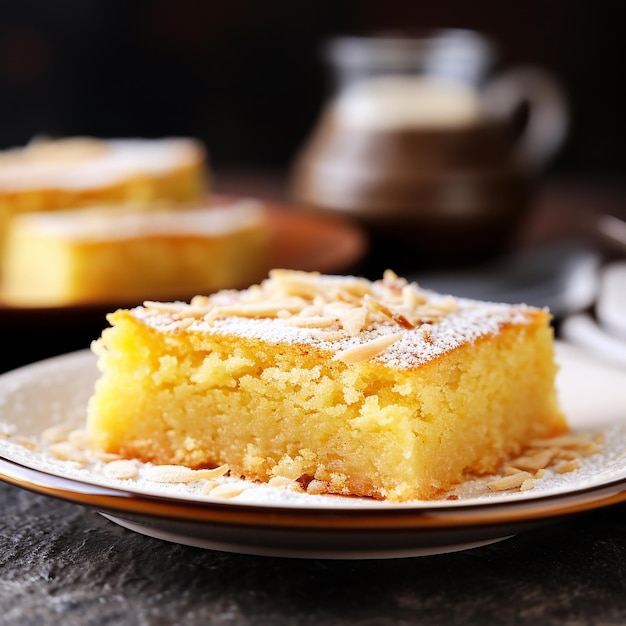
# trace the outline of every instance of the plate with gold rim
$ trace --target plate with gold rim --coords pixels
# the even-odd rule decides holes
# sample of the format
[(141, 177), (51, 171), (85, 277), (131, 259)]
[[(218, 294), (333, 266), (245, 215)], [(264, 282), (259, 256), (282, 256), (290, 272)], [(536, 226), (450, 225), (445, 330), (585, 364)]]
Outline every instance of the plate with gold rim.
[(557, 358), (560, 368), (556, 382), (561, 402), (574, 433), (604, 439), (598, 452), (582, 458), (580, 468), (561, 474), (550, 470), (527, 491), (493, 492), (483, 480), (467, 481), (444, 499), (393, 504), (370, 499), (300, 493), (279, 487), (256, 484), (224, 476), (219, 479), (225, 487), (219, 497), (203, 490), (203, 481), (175, 484), (155, 483), (150, 477), (151, 464), (139, 464), (136, 476), (128, 478), (107, 474), (105, 461), (55, 456), (43, 434), (53, 428), (80, 431), (85, 419), (87, 402), (98, 374), (94, 354), (84, 349), (27, 365), (0, 376), (0, 480), (43, 495), (68, 501), (93, 509), (120, 526), (145, 535), (196, 547), (248, 554), (304, 558), (359, 559), (411, 557), (457, 551), (496, 542), (536, 527), (568, 516), (626, 501), (626, 370), (611, 366), (568, 344), (557, 341)]

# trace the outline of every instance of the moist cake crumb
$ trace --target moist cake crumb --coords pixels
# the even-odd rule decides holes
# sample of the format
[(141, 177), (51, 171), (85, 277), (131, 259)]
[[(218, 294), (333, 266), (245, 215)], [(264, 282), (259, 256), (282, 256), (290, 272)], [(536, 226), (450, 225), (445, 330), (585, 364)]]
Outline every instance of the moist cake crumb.
[[(110, 325), (92, 345), (101, 373), (88, 406), (87, 431), (94, 450), (154, 464), (184, 466), (193, 471), (228, 466), (229, 476), (265, 483), (279, 477), (294, 481), (309, 493), (363, 496), (395, 502), (437, 498), (470, 476), (489, 475), (539, 441), (567, 435), (569, 428), (556, 396), (553, 333), (549, 311), (531, 306), (476, 301), (428, 291), (389, 270), (378, 280), (275, 268), (263, 282), (243, 290), (225, 290), (185, 302), (145, 302), (143, 306), (113, 311), (107, 318)], [(532, 466), (526, 475), (505, 480), (524, 490), (532, 488)], [(528, 465), (550, 457), (533, 450)]]

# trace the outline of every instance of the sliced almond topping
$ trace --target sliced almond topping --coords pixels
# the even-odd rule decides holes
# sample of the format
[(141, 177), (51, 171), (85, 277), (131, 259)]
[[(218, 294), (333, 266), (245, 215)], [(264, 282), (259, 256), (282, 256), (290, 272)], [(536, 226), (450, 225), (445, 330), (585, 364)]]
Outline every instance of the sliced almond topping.
[(197, 295), (192, 298), (190, 302), (191, 306), (200, 309), (207, 309), (210, 305), (210, 300), (208, 296)]
[(590, 436), (586, 434), (567, 434), (559, 436), (543, 439), (536, 439), (531, 442), (531, 446), (536, 448), (543, 447), (553, 447), (565, 449), (568, 448), (579, 448), (587, 444), (590, 440)]
[(324, 303), (314, 303), (304, 307), (299, 313), (300, 316), (305, 317), (318, 317), (323, 316), (323, 309)]
[(341, 312), (338, 316), (342, 326), (350, 335), (355, 336), (359, 334), (367, 324), (367, 310), (363, 307), (352, 307)]
[(370, 359), (386, 349), (401, 338), (403, 333), (396, 333), (389, 335), (384, 335), (370, 341), (342, 351), (337, 354), (338, 359), (346, 363), (354, 363)]
[(560, 436), (532, 441), (533, 447), (527, 448), (522, 455), (510, 461), (501, 470), (501, 477), (486, 484), (492, 490), (499, 490), (518, 489), (522, 491), (533, 488), (535, 481), (545, 477), (547, 469), (551, 468), (557, 475), (577, 470), (582, 467), (582, 458), (600, 452), (600, 444), (604, 439), (603, 433), (597, 433), (593, 435), (586, 433), (572, 433)]
[(183, 317), (195, 317), (199, 319), (203, 317), (207, 312), (207, 308), (181, 302), (168, 302), (146, 301), (143, 304), (146, 309), (155, 314), (163, 313), (174, 314), (179, 313)]
[(269, 271), (269, 277), (276, 280), (278, 282), (283, 282), (296, 278), (304, 282), (309, 281), (315, 281), (320, 277), (320, 272), (309, 272), (297, 270), (293, 270), (278, 268), (274, 268)]
[(317, 316), (313, 317), (303, 316), (293, 316), (286, 321), (289, 325), (306, 328), (324, 328), (332, 326), (337, 323), (337, 318), (334, 316)]
[(398, 276), (394, 271), (390, 269), (386, 269), (383, 273), (382, 283), (384, 286), (392, 291), (401, 291), (407, 284), (406, 279)]
[(531, 473), (523, 471), (520, 471), (490, 482), (486, 484), (491, 490), (498, 491), (502, 491), (521, 487), (525, 480), (534, 478)]
[(216, 486), (210, 490), (209, 494), (214, 497), (226, 499), (234, 498), (244, 492), (246, 489), (244, 486), (235, 484), (223, 484)]
[(72, 461), (81, 464), (85, 464), (87, 461), (87, 456), (84, 451), (80, 449), (68, 442), (58, 442), (50, 445), (48, 449), (55, 458), (66, 461)]
[(514, 465), (505, 466), (502, 473), (506, 476), (515, 475), (513, 474), (518, 474), (521, 472), (526, 471), (519, 468)]
[(543, 449), (530, 454), (529, 454), (516, 458), (514, 462), (515, 467), (525, 471), (536, 472), (537, 470), (546, 468), (550, 463), (554, 456), (554, 452), (550, 449)]
[(51, 443), (56, 443), (67, 440), (68, 434), (68, 428), (61, 426), (54, 426), (47, 428), (43, 431), (42, 436), (45, 441)]
[(284, 310), (292, 313), (296, 313), (300, 311), (303, 303), (286, 300), (282, 301), (247, 304), (243, 303), (229, 306), (218, 307), (213, 314), (219, 317), (226, 316), (233, 316), (253, 318), (268, 317), (272, 318), (277, 317), (280, 312)]
[(368, 296), (364, 297), (364, 303), (373, 311), (381, 313), (388, 318), (394, 321), (402, 327), (406, 329), (414, 328), (415, 324), (411, 322), (403, 315), (393, 310), (381, 302), (379, 302)]
[(217, 480), (208, 480), (207, 482), (202, 485), (201, 492), (203, 495), (207, 495), (211, 493), (219, 484)]
[[(178, 329), (183, 330), (189, 327), (193, 320), (202, 320), (212, 326), (220, 317), (235, 316), (254, 319), (261, 318), (285, 319), (291, 324), (305, 328), (326, 327), (331, 325), (328, 318), (332, 316), (349, 335), (356, 336), (369, 325), (392, 320), (402, 328), (409, 330), (425, 323), (436, 323), (445, 315), (458, 307), (457, 301), (453, 297), (431, 303), (424, 290), (420, 289), (417, 283), (409, 283), (389, 269), (385, 271), (382, 279), (374, 282), (355, 276), (322, 277), (321, 273), (281, 269), (270, 270), (269, 278), (244, 290), (222, 290), (210, 296), (195, 296), (189, 303), (145, 301), (144, 306), (153, 314), (168, 314), (178, 321)], [(306, 320), (292, 320), (292, 317), (302, 317)]]
[(181, 330), (185, 330), (189, 328), (194, 322), (195, 321), (194, 317), (186, 317), (181, 320), (179, 326), (177, 327)]
[(402, 302), (404, 307), (411, 308), (416, 308), (422, 305), (427, 301), (423, 294), (420, 293), (410, 285), (407, 285), (402, 288)]
[(204, 479), (215, 479), (227, 473), (228, 469), (228, 465), (223, 465), (213, 469), (202, 469), (194, 470), (184, 466), (172, 465), (158, 465), (149, 468), (146, 472), (146, 479), (156, 482), (163, 483), (189, 483)]
[(134, 460), (126, 459), (119, 459), (107, 463), (103, 470), (104, 474), (109, 477), (122, 480), (128, 480), (137, 478), (138, 474), (139, 474), (138, 465)]
[(69, 443), (77, 447), (77, 448), (88, 449), (90, 445), (89, 435), (85, 429), (74, 429), (68, 433), (67, 439)]
[(571, 459), (573, 460), (566, 461), (556, 466), (554, 469), (555, 472), (561, 474), (568, 473), (575, 470), (580, 469), (581, 465), (580, 459)]

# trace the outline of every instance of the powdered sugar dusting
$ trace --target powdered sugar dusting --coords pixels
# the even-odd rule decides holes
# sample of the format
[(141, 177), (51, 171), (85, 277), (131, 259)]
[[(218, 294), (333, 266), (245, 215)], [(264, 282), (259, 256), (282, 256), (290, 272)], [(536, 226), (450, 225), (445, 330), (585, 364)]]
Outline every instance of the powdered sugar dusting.
[[(185, 138), (165, 138), (156, 140), (142, 139), (124, 139), (103, 141), (93, 140), (82, 140), (79, 146), (77, 139), (72, 143), (66, 141), (51, 142), (44, 146), (45, 150), (57, 149), (62, 152), (42, 153), (38, 145), (4, 151), (0, 163), (0, 190), (14, 190), (44, 188), (86, 189), (96, 185), (114, 184), (133, 176), (149, 174), (162, 175), (180, 168), (202, 163), (205, 157), (204, 149), (199, 142)], [(68, 150), (72, 150), (72, 159), (63, 158)]]
[(28, 232), (44, 236), (63, 237), (70, 240), (83, 241), (97, 241), (126, 240), (141, 237), (156, 237), (160, 236), (177, 237), (217, 237), (259, 226), (264, 218), (261, 205), (258, 201), (245, 199), (226, 206), (193, 205), (173, 208), (165, 204), (159, 209), (146, 211), (144, 206), (140, 204), (136, 207), (132, 205), (117, 209), (110, 206), (95, 206), (78, 211), (63, 211), (28, 213), (18, 215), (14, 218), (15, 228), (28, 229)]
[[(336, 359), (346, 351), (369, 343), (381, 337), (399, 334), (399, 338), (370, 358), (374, 361), (402, 369), (410, 369), (434, 359), (480, 337), (495, 334), (506, 325), (530, 324), (540, 310), (523, 304), (513, 305), (450, 297), (420, 288), (417, 283), (409, 283), (391, 273), (379, 281), (370, 281), (352, 276), (333, 276), (310, 273), (282, 271), (278, 277), (272, 275), (263, 283), (242, 291), (229, 290), (183, 303), (160, 304), (148, 303), (131, 311), (134, 316), (150, 327), (166, 332), (181, 331), (245, 337), (275, 344), (283, 343), (309, 345), (331, 352)], [(345, 323), (349, 311), (352, 316), (360, 308), (370, 315), (356, 331)], [(319, 323), (298, 324), (298, 317), (311, 309), (315, 309)], [(276, 284), (280, 280), (291, 281), (288, 289), (279, 289)], [(343, 292), (346, 287), (352, 290), (353, 301)], [(328, 301), (319, 303), (324, 296)]]

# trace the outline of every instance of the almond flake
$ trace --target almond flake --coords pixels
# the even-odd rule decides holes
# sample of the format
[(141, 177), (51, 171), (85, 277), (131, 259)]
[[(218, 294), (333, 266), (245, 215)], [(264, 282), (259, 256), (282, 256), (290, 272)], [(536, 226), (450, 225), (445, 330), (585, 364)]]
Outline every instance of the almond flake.
[(213, 479), (224, 475), (228, 470), (228, 465), (223, 465), (214, 469), (202, 469), (194, 470), (184, 466), (172, 465), (158, 465), (149, 468), (146, 472), (146, 478), (154, 482), (165, 483), (189, 483), (204, 479)]
[(210, 496), (226, 499), (234, 498), (244, 492), (247, 489), (243, 486), (235, 484), (223, 484), (215, 487), (209, 492)]
[(138, 464), (134, 460), (126, 459), (118, 459), (106, 464), (103, 470), (104, 474), (108, 477), (123, 480), (129, 480), (137, 478), (139, 473), (138, 468)]
[(525, 481), (533, 478), (532, 473), (521, 471), (492, 481), (486, 484), (491, 490), (500, 491), (508, 490), (518, 488), (520, 488)]
[(404, 333), (393, 333), (395, 334), (381, 336), (366, 343), (360, 344), (337, 353), (337, 358), (342, 361), (349, 364), (367, 360), (375, 356), (390, 346), (401, 338)]

